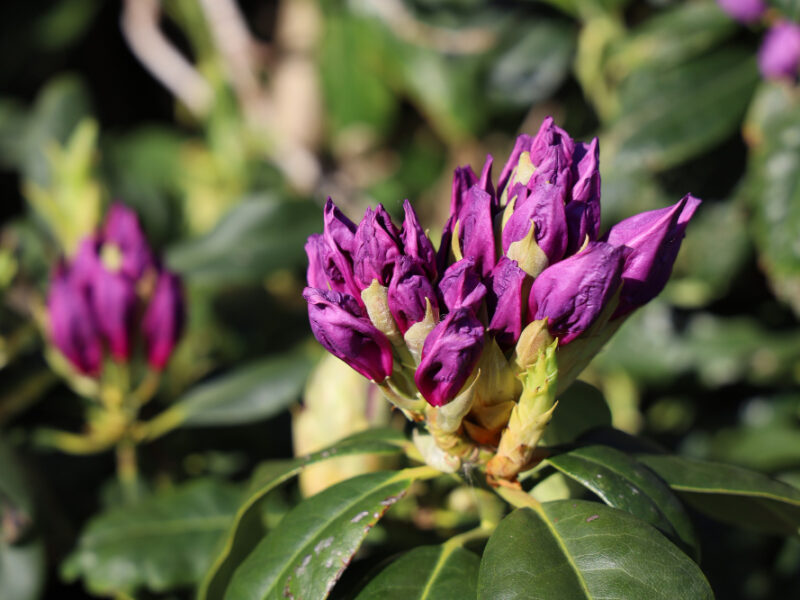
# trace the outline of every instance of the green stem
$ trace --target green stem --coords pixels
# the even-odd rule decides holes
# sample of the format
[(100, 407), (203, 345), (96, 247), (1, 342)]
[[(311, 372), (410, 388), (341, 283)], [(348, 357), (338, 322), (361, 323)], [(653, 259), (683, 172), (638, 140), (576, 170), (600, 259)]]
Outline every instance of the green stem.
[(136, 446), (127, 434), (116, 446), (116, 455), (117, 475), (124, 499), (128, 503), (133, 503), (137, 501), (139, 489), (138, 484), (138, 468), (136, 450)]
[(541, 513), (541, 504), (534, 498), (523, 490), (505, 486), (500, 486), (495, 489), (496, 493), (514, 507), (520, 508), (524, 507), (531, 508)]

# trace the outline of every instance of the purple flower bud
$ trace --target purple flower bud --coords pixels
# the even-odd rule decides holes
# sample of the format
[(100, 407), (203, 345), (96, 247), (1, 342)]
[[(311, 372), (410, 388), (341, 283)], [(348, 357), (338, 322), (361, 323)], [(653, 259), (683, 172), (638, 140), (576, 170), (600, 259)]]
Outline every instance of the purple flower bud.
[(478, 178), (470, 166), (457, 167), (454, 172), (452, 187), (451, 198), (450, 215), (457, 218), (460, 214), (464, 206), (468, 201), (468, 194), (471, 187), (478, 183)]
[(349, 219), (338, 209), (329, 197), (324, 208), (324, 236), (326, 241), (333, 250), (344, 253), (349, 257), (352, 256), (356, 229), (356, 225)]
[(498, 207), (498, 202), (492, 181), (492, 176), (493, 158), (491, 155), (487, 155), (482, 172), (477, 184), (480, 189), (488, 194), (491, 198), (491, 204), (493, 209)]
[(751, 23), (759, 20), (766, 10), (767, 6), (763, 0), (717, 0), (723, 11), (733, 18), (743, 23)]
[(307, 280), (309, 287), (314, 287), (322, 289), (331, 289), (335, 291), (345, 292), (349, 290), (347, 282), (336, 263), (334, 252), (325, 241), (324, 236), (320, 234), (312, 234), (305, 245), (305, 249), (309, 259), (309, 265), (307, 271)]
[(138, 280), (148, 267), (152, 266), (153, 260), (149, 245), (140, 226), (138, 218), (134, 211), (121, 203), (115, 202), (108, 211), (102, 231), (103, 244), (113, 244), (119, 249), (122, 259), (120, 269), (125, 276), (133, 280)]
[(445, 304), (450, 311), (463, 307), (469, 308), (477, 313), (481, 304), (487, 293), (486, 289), (476, 268), (474, 258), (465, 258), (451, 265), (444, 273), (439, 284), (439, 289)]
[(460, 249), (463, 257), (474, 259), (477, 270), (484, 276), (488, 276), (495, 264), (495, 250), (492, 213), (492, 196), (475, 185), (470, 190), (468, 197), (468, 203), (463, 207), (457, 223)]
[(116, 360), (127, 361), (130, 356), (132, 341), (137, 298), (136, 294), (135, 283), (122, 272), (114, 273), (104, 267), (96, 268), (90, 287), (90, 296), (91, 308), (101, 333), (107, 344), (111, 354)]
[(414, 324), (423, 320), (426, 312), (426, 298), (430, 301), (432, 308), (438, 311), (438, 305), (434, 288), (420, 263), (411, 257), (404, 256), (399, 259), (387, 292), (388, 304), (390, 310), (400, 331), (404, 333)]
[(99, 253), (103, 241), (98, 236), (87, 236), (81, 240), (74, 258), (70, 267), (70, 277), (75, 284), (82, 288), (87, 294), (98, 269), (104, 268), (100, 259)]
[(370, 285), (373, 280), (378, 280), (380, 284), (385, 286), (389, 283), (395, 263), (401, 254), (399, 234), (390, 217), (380, 203), (373, 211), (370, 207), (356, 229), (353, 257), (353, 265), (356, 282), (364, 289)]
[(431, 331), (424, 343), (420, 363), (416, 370), (414, 379), (419, 390), (428, 403), (434, 406), (442, 406), (455, 398), (469, 377), (479, 358), (484, 344), (484, 328), (472, 311), (465, 308), (460, 308), (453, 311)]
[(47, 301), (50, 335), (53, 343), (78, 371), (87, 375), (97, 375), (102, 367), (102, 343), (93, 320), (88, 299), (83, 288), (72, 279), (65, 265), (61, 264), (56, 269), (52, 277)]
[(506, 224), (502, 232), (502, 245), (504, 253), (507, 253), (511, 243), (521, 240), (528, 234), (532, 221), (535, 225), (535, 239), (540, 248), (547, 256), (551, 265), (562, 258), (567, 248), (568, 236), (564, 202), (564, 193), (562, 187), (546, 184), (539, 184), (527, 193), (520, 195), (517, 199), (513, 214)]
[(337, 292), (310, 288), (305, 288), (303, 295), (308, 303), (309, 316), (312, 332), (322, 346), (367, 378), (379, 383), (384, 381), (392, 372), (393, 359), (391, 346), (386, 337), (374, 327), (354, 297)]
[(792, 22), (780, 21), (773, 25), (764, 36), (758, 55), (758, 62), (761, 73), (766, 79), (777, 79), (788, 78), (793, 80), (797, 77), (800, 64), (800, 25)]
[(580, 249), (588, 236), (589, 241), (596, 241), (599, 233), (601, 219), (600, 202), (601, 185), (599, 167), (599, 143), (595, 137), (589, 145), (581, 143), (576, 144), (573, 166), (573, 178), (575, 182), (572, 188), (571, 197), (566, 205), (565, 210), (569, 239), (566, 254), (571, 255)]
[(515, 344), (521, 334), (526, 303), (525, 290), (526, 273), (518, 265), (516, 261), (511, 260), (504, 256), (498, 262), (491, 275), (490, 314), (492, 314), (489, 330), (495, 337), (499, 345), (503, 348), (508, 348)]
[(625, 248), (601, 242), (590, 242), (584, 250), (545, 269), (534, 281), (529, 298), (529, 315), (531, 321), (547, 318), (550, 333), (559, 338), (559, 345), (567, 344), (589, 328), (619, 287), (625, 254)]
[(518, 137), (513, 150), (499, 178), (497, 194), (501, 195), (508, 186), (510, 197), (517, 181), (515, 171), (523, 152), (529, 152), (530, 160), (536, 169), (529, 181), (522, 181), (518, 183), (531, 186), (541, 183), (548, 183), (558, 185), (566, 190), (571, 184), (571, 167), (574, 150), (574, 143), (571, 137), (562, 129), (554, 124), (553, 118), (548, 116), (543, 122), (535, 137), (524, 135)]
[(630, 249), (626, 258), (622, 275), (623, 283), (620, 304), (614, 317), (626, 314), (655, 297), (664, 287), (670, 275), (689, 221), (700, 204), (700, 200), (688, 194), (673, 206), (641, 213), (624, 220), (611, 228), (603, 239), (615, 246), (624, 246)]
[(408, 200), (405, 200), (403, 204), (405, 216), (403, 227), (400, 235), (404, 246), (405, 254), (413, 258), (418, 261), (432, 280), (435, 280), (437, 272), (436, 263), (436, 253), (431, 242), (420, 225), (416, 214)]
[(162, 270), (159, 275), (154, 292), (143, 318), (142, 327), (147, 353), (148, 362), (151, 367), (157, 370), (164, 369), (181, 335), (184, 321), (184, 306), (182, 289), (180, 280), (178, 276), (166, 270)]
[[(362, 288), (358, 286), (353, 273), (353, 256), (355, 245), (355, 239), (356, 225), (345, 216), (335, 205), (329, 197), (324, 208), (324, 222), (323, 239), (329, 247), (327, 251), (318, 255), (325, 259), (322, 266), (328, 279), (328, 283), (333, 289), (354, 295), (361, 304), (360, 292)], [(315, 277), (319, 274), (319, 270), (316, 271)], [(319, 286), (324, 289), (328, 286)]]

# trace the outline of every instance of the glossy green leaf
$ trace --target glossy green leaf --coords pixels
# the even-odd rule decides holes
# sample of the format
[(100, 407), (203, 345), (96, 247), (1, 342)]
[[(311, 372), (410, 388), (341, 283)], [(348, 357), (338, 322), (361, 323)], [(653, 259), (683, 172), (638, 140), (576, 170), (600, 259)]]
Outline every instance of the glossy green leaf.
[(614, 163), (643, 167), (653, 171), (660, 171), (677, 165), (720, 142), (737, 131), (758, 79), (754, 58), (750, 49), (724, 48), (671, 69), (644, 68), (632, 73), (620, 89), (619, 117), (612, 124), (605, 139), (607, 148), (613, 148)]
[(327, 597), (369, 531), (392, 505), (405, 495), (412, 482), (420, 475), (433, 471), (429, 466), (397, 472), (379, 472), (365, 474), (339, 483), (307, 499), (293, 509), (254, 549), (235, 571), (224, 597), (229, 600), (283, 599), (287, 597), (323, 599)]
[(547, 445), (554, 445), (572, 442), (581, 434), (593, 428), (611, 425), (611, 413), (601, 392), (593, 386), (583, 381), (576, 381), (563, 393), (558, 398), (559, 403), (545, 433), (544, 439)]
[(196, 282), (213, 285), (223, 285), (235, 283), (258, 282), (276, 269), (298, 267), (306, 263), (303, 247), (308, 235), (321, 227), (321, 213), (319, 207), (311, 202), (291, 201), (282, 201), (272, 197), (251, 197), (236, 205), (218, 224), (211, 232), (201, 238), (180, 243), (169, 248), (166, 256), (170, 267)]
[(168, 411), (181, 420), (183, 426), (217, 426), (249, 423), (278, 414), (299, 398), (304, 384), (313, 365), (312, 358), (300, 352), (263, 359), (241, 367), (194, 387), (175, 404)]
[(0, 441), (0, 597), (4, 600), (34, 600), (40, 597), (44, 585), (45, 569), (45, 560), (43, 543), (33, 531), (34, 523), (33, 502), (27, 487), (23, 471), (9, 447)]
[(527, 600), (578, 599), (673, 600), (680, 598), (697, 600), (713, 598), (713, 594), (699, 567), (653, 527), (625, 512), (598, 503), (578, 500), (562, 500), (542, 504), (538, 512), (528, 508), (517, 509), (503, 520), (488, 541), (480, 567), (478, 589), (478, 600), (514, 599)]
[(689, 518), (680, 502), (667, 485), (644, 466), (628, 455), (608, 446), (593, 445), (579, 448), (549, 457), (546, 462), (592, 491), (608, 505), (628, 512), (656, 527), (682, 548), (697, 557), (699, 553), (696, 539)]
[(667, 455), (642, 454), (637, 458), (655, 473), (697, 509), (713, 518), (739, 526), (784, 535), (798, 535), (800, 531), (800, 490), (756, 472), (725, 464)]
[(424, 546), (413, 549), (390, 564), (371, 580), (357, 596), (355, 600), (408, 600), (465, 599), (475, 598), (477, 593), (477, 579), (480, 560), (475, 554), (461, 547), (444, 545), (438, 546)]
[(240, 489), (229, 484), (207, 479), (193, 481), (185, 485), (159, 493), (134, 505), (116, 508), (94, 517), (81, 534), (77, 547), (63, 564), (62, 574), (68, 581), (82, 577), (88, 590), (95, 594), (131, 593), (142, 586), (156, 592), (196, 583), (203, 576), (211, 562), (218, 538), (229, 527), (241, 498)]
[(244, 502), (239, 508), (233, 523), (224, 537), (223, 543), (217, 554), (200, 587), (198, 594), (199, 600), (217, 600), (224, 597), (225, 591), (235, 569), (256, 545), (263, 536), (264, 530), (258, 509), (261, 502), (269, 492), (296, 475), (307, 465), (336, 457), (357, 454), (396, 454), (402, 451), (402, 445), (406, 439), (397, 431), (385, 429), (372, 429), (346, 438), (328, 448), (301, 458), (266, 463), (257, 470), (251, 483)]

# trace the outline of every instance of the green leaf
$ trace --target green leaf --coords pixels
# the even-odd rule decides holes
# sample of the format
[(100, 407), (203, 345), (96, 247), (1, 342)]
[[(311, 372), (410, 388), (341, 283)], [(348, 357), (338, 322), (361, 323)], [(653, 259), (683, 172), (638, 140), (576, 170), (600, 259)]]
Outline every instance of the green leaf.
[(796, 243), (800, 235), (800, 140), (800, 102), (791, 91), (778, 84), (762, 84), (744, 128), (753, 147), (748, 169), (748, 184), (745, 190), (755, 217), (753, 221), (755, 237), (759, 253), (759, 263), (765, 270), (777, 296), (791, 305), (796, 314), (800, 314), (800, 246)]
[(34, 524), (33, 501), (27, 488), (22, 468), (18, 463), (10, 448), (0, 441), (0, 597), (4, 600), (34, 600), (40, 597), (45, 579), (45, 557), (43, 543), (32, 531)]
[(674, 542), (697, 558), (699, 554), (697, 543), (689, 518), (680, 502), (664, 482), (630, 456), (609, 446), (591, 445), (548, 457), (546, 462), (592, 491), (609, 506), (626, 511), (657, 528)]
[(296, 268), (305, 264), (306, 259), (303, 247), (308, 236), (321, 226), (321, 211), (317, 205), (304, 201), (282, 201), (272, 197), (252, 197), (243, 201), (230, 211), (211, 232), (199, 238), (174, 245), (167, 251), (167, 261), (170, 267), (197, 282), (219, 286), (235, 283), (259, 282), (276, 269)]
[(290, 460), (267, 462), (255, 473), (245, 500), (239, 508), (233, 523), (226, 533), (221, 547), (218, 552), (199, 589), (198, 596), (199, 600), (217, 600), (223, 598), (229, 582), (235, 569), (256, 545), (264, 533), (258, 508), (261, 502), (269, 492), (296, 475), (307, 465), (336, 457), (357, 454), (396, 454), (401, 452), (405, 438), (397, 431), (385, 429), (374, 429), (358, 433), (344, 439), (330, 447), (307, 456)]
[(388, 55), (387, 38), (379, 25), (368, 19), (355, 18), (344, 14), (334, 13), (325, 18), (325, 31), (319, 65), (323, 90), (331, 125), (336, 133), (354, 125), (367, 126), (372, 132), (382, 134), (390, 127), (397, 109), (397, 99), (386, 84), (386, 76), (390, 66), (385, 59)]
[(719, 8), (715, 2), (703, 1), (676, 5), (656, 14), (651, 18), (646, 19), (612, 48), (607, 65), (607, 70), (620, 80), (638, 68), (668, 68), (679, 64), (707, 51), (722, 40), (731, 36), (738, 30), (738, 24)]
[(715, 519), (739, 526), (782, 535), (798, 535), (800, 531), (800, 490), (756, 472), (725, 464), (674, 456), (643, 454), (637, 458), (658, 475), (696, 509)]
[(653, 171), (660, 171), (675, 166), (712, 147), (737, 131), (759, 77), (750, 48), (724, 48), (670, 69), (665, 69), (655, 66), (635, 71), (621, 86), (619, 117), (613, 122), (605, 140), (607, 149), (612, 147), (613, 162), (628, 168), (643, 167)]
[(228, 528), (241, 498), (240, 489), (229, 484), (207, 479), (199, 480), (159, 493), (134, 505), (112, 509), (93, 518), (81, 534), (77, 547), (63, 565), (62, 574), (68, 581), (83, 577), (88, 591), (97, 594), (109, 594), (115, 592), (132, 593), (143, 586), (153, 591), (161, 591), (193, 584), (200, 580), (210, 564), (218, 538)]
[(549, 446), (571, 442), (583, 433), (593, 428), (611, 425), (611, 414), (602, 393), (592, 385), (581, 381), (576, 381), (563, 393), (558, 398), (559, 403), (545, 433), (544, 439)]
[(651, 526), (625, 512), (592, 502), (577, 500), (561, 500), (542, 504), (538, 512), (528, 508), (516, 509), (501, 522), (489, 540), (480, 565), (478, 595), (479, 600), (591, 599), (614, 598), (635, 600), (712, 599), (712, 591), (697, 565)]
[(445, 544), (438, 546), (424, 546), (413, 549), (390, 564), (371, 580), (357, 596), (355, 600), (389, 600), (462, 599), (475, 598), (477, 593), (477, 578), (480, 560), (475, 554), (461, 547)]
[(339, 483), (302, 502), (281, 520), (278, 526), (263, 539), (236, 570), (225, 597), (230, 600), (281, 599), (288, 597), (305, 598), (326, 598), (360, 546), (369, 531), (392, 505), (405, 495), (412, 482), (419, 476), (433, 471), (429, 466), (397, 472), (381, 472), (365, 474)]
[(304, 353), (296, 352), (287, 355), (266, 358), (235, 369), (226, 374), (194, 387), (169, 409), (169, 413), (180, 419), (183, 426), (211, 426), (234, 425), (264, 419), (278, 414), (299, 398), (304, 384), (313, 365), (312, 359)]
[(575, 36), (573, 27), (560, 21), (538, 18), (522, 30), (522, 35), (509, 36), (513, 43), (496, 58), (490, 68), (487, 89), (489, 100), (502, 107), (528, 107), (532, 104), (549, 98), (559, 87), (569, 73), (575, 45)]

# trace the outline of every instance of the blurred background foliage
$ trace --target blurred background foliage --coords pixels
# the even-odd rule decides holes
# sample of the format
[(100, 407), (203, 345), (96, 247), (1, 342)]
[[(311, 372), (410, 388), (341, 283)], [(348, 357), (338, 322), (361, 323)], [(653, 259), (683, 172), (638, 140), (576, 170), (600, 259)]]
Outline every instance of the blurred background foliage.
[[(711, 1), (629, 0), (281, 0), (64, 0), (0, 4), (0, 184), (3, 218), (0, 249), (0, 595), (5, 600), (82, 597), (88, 592), (119, 597), (188, 597), (205, 572), (224, 524), (237, 508), (242, 488), (260, 460), (291, 456), (293, 413), (299, 453), (307, 452), (351, 431), (392, 419), (369, 408), (375, 392), (334, 365), (323, 365), (309, 382), (304, 408), (298, 402), (320, 352), (311, 339), (303, 300), (305, 238), (321, 228), (321, 205), (329, 194), (354, 219), (370, 204), (381, 202), (395, 215), (409, 197), (436, 240), (448, 211), (451, 170), (461, 164), (481, 165), (487, 151), (502, 162), (519, 132), (533, 132), (548, 113), (577, 139), (600, 136), (605, 225), (639, 211), (665, 206), (690, 191), (704, 200), (664, 294), (633, 316), (582, 377), (603, 390), (616, 428), (648, 438), (683, 454), (746, 465), (800, 486), (800, 94), (790, 83), (760, 82), (754, 59), (760, 32), (737, 25)], [(114, 482), (112, 456), (70, 456), (47, 447), (44, 427), (81, 431), (87, 403), (60, 382), (43, 356), (42, 303), (52, 263), (94, 228), (112, 198), (135, 208), (152, 243), (186, 282), (189, 324), (154, 405), (145, 407), (152, 426), (141, 456), (145, 501), (132, 507), (123, 506)], [(696, 515), (705, 553), (702, 564), (718, 597), (754, 600), (800, 596), (800, 542), (730, 530)], [(159, 531), (171, 514), (206, 519), (207, 529), (178, 536)], [(297, 490), (265, 502), (264, 520), (279, 518)]]

